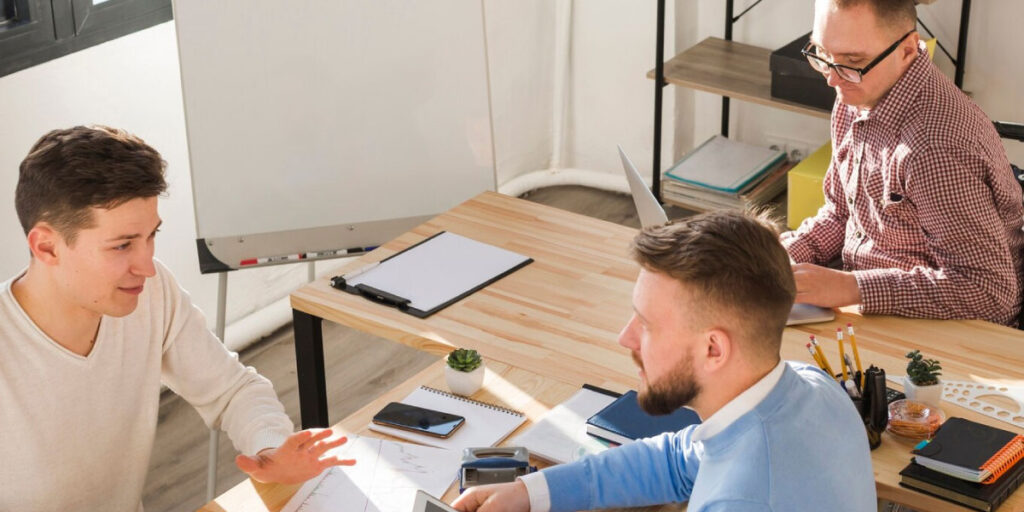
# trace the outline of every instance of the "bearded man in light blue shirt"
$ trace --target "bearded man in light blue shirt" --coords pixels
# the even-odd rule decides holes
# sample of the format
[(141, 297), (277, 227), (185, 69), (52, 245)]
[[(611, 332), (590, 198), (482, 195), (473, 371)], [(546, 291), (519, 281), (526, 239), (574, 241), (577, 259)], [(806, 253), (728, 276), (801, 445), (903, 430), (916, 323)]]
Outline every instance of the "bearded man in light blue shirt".
[(634, 315), (620, 334), (619, 343), (630, 350), (640, 370), (640, 405), (651, 414), (666, 414), (683, 405), (693, 409), (704, 419), (702, 424), (633, 443), (523, 477), (513, 483), (470, 488), (452, 505), (461, 512), (563, 511), (687, 502), (689, 512), (726, 511), (875, 511), (877, 495), (864, 425), (850, 400), (835, 381), (814, 366), (780, 360), (782, 332), (795, 295), (795, 284), (787, 254), (780, 244), (773, 226), (765, 219), (723, 210), (642, 231), (634, 240), (633, 254), (642, 267), (633, 294)]

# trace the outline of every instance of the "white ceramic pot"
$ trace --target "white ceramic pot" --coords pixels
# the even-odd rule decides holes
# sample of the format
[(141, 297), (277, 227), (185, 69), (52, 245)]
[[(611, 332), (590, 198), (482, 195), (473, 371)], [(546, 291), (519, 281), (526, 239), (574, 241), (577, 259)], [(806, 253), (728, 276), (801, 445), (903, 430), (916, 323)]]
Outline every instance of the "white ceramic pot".
[(471, 372), (464, 372), (456, 370), (446, 365), (445, 368), (445, 374), (446, 380), (449, 390), (453, 393), (464, 396), (469, 396), (475, 393), (482, 387), (485, 372), (485, 368), (483, 364)]
[(920, 402), (939, 407), (940, 405), (943, 387), (941, 379), (940, 378), (937, 384), (925, 386), (916, 386), (908, 377), (904, 376), (904, 393), (907, 399)]

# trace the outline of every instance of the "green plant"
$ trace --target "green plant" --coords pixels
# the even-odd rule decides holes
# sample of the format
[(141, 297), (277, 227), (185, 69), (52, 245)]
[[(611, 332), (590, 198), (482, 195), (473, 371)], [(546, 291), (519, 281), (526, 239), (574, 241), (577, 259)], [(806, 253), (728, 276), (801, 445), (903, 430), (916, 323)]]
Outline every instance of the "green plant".
[(470, 372), (478, 368), (482, 363), (482, 358), (476, 350), (459, 348), (450, 352), (447, 358), (447, 365), (457, 371), (466, 372)]
[(907, 365), (907, 376), (915, 386), (924, 386), (937, 384), (939, 375), (941, 375), (941, 365), (937, 360), (931, 359), (924, 359), (919, 350), (914, 350), (906, 354), (906, 358), (910, 360)]

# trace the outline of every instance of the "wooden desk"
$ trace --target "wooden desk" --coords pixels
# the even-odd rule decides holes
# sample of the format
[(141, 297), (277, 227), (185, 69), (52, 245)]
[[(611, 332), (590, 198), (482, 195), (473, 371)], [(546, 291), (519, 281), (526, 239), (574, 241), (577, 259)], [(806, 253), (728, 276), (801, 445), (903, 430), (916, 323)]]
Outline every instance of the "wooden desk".
[(475, 348), (486, 358), (522, 367), (580, 384), (592, 376), (610, 373), (614, 380), (632, 384), (638, 375), (626, 350), (617, 344), (617, 334), (631, 316), (630, 297), (638, 268), (628, 255), (627, 247), (636, 232), (632, 229), (494, 193), (484, 193), (425, 223), (354, 262), (351, 269), (382, 259), (444, 229), (534, 258), (534, 262), (424, 320), (330, 287), (328, 278), (318, 280), (292, 293), (302, 427), (328, 426), (322, 358), (321, 319), (337, 322), (441, 356), (458, 347)]
[[(637, 385), (637, 373), (627, 351), (616, 343), (617, 335), (631, 314), (631, 291), (638, 269), (628, 255), (627, 247), (635, 230), (493, 193), (482, 194), (387, 244), (353, 264), (353, 268), (383, 258), (444, 229), (531, 256), (535, 262), (429, 318), (420, 319), (331, 288), (325, 278), (297, 290), (291, 298), (296, 320), (296, 340), (303, 426), (327, 426), (322, 357), (321, 319), (328, 319), (440, 355), (456, 347), (476, 348), (491, 362), (529, 369), (549, 380), (561, 382), (573, 389), (588, 381), (631, 388)], [(785, 359), (811, 362), (804, 346), (809, 333), (830, 341), (838, 325), (855, 324), (862, 362), (886, 368), (890, 374), (903, 374), (906, 353), (916, 347), (942, 362), (946, 380), (1001, 379), (1018, 383), (1024, 380), (1024, 333), (981, 321), (939, 321), (884, 317), (862, 317), (849, 307), (832, 322), (789, 328), (784, 335), (782, 354)], [(881, 446), (872, 453), (879, 496), (928, 511), (966, 510), (953, 504), (898, 486), (898, 472), (908, 463), (910, 444), (884, 434)], [(948, 416), (964, 417), (1021, 432), (1013, 427), (948, 403), (942, 404)], [(1017, 492), (1002, 510), (1024, 510), (1024, 493)], [(836, 344), (825, 341), (822, 345), (831, 361), (837, 361)]]

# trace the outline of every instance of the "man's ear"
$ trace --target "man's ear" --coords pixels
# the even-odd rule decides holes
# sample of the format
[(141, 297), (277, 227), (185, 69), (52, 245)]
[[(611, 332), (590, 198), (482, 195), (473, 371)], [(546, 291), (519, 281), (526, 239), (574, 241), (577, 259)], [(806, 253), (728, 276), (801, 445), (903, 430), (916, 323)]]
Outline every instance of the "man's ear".
[(708, 373), (713, 372), (724, 367), (733, 356), (734, 348), (735, 350), (734, 342), (729, 333), (722, 329), (718, 328), (714, 328), (705, 332), (704, 339), (705, 349), (703, 365)]
[(920, 42), (920, 36), (918, 32), (911, 33), (897, 50), (900, 60), (906, 63), (913, 61), (917, 54)]
[(51, 226), (47, 223), (43, 222), (39, 222), (31, 229), (27, 235), (27, 239), (30, 251), (34, 259), (45, 265), (53, 265), (57, 263), (59, 259), (58, 254), (58, 246), (62, 239), (61, 235)]

